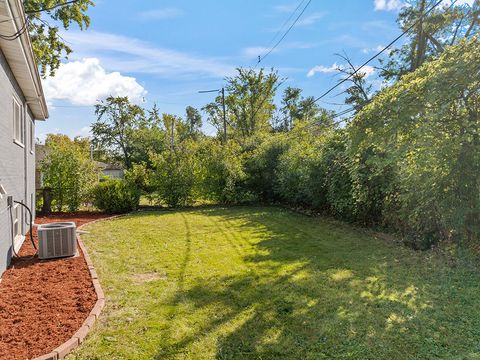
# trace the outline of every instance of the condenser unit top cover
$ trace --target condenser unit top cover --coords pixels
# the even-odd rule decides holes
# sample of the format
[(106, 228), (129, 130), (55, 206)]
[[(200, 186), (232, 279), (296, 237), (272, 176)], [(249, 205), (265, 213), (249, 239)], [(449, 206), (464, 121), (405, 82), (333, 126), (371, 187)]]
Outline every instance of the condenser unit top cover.
[(63, 257), (73, 256), (77, 253), (76, 230), (76, 226), (74, 222), (61, 222), (57, 223), (42, 224), (38, 226), (38, 239), (39, 243), (38, 250), (40, 259), (47, 259)]

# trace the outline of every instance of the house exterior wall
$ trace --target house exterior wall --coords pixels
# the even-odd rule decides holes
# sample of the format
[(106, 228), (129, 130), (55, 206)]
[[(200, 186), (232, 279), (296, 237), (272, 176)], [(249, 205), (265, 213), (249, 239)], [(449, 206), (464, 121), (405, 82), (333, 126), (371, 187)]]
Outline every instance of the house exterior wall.
[[(22, 93), (3, 54), (0, 49), (0, 183), (7, 192), (0, 201), (0, 275), (10, 263), (12, 255), (12, 238), (13, 230), (11, 218), (15, 214), (7, 205), (7, 196), (12, 195), (14, 200), (23, 202), (34, 210), (35, 198), (35, 160), (34, 149), (30, 149), (30, 142), (31, 132), (30, 123), (33, 117)], [(24, 142), (23, 146), (14, 142), (14, 127), (13, 102), (14, 96), (22, 107), (22, 118), (25, 123), (24, 128)], [(27, 213), (22, 209), (22, 234), (26, 234), (28, 219)], [(16, 238), (15, 250), (19, 248), (23, 240), (21, 236)]]
[(102, 172), (103, 175), (115, 179), (123, 179), (124, 177), (124, 171), (121, 169), (103, 169)]

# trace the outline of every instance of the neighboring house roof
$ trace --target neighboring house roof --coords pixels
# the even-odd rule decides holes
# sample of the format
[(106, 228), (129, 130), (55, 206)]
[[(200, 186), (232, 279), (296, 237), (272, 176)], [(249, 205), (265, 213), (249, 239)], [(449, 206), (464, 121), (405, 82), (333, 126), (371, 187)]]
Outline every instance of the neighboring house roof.
[(28, 31), (24, 31), (26, 27), (24, 10), (21, 0), (0, 0), (0, 34), (7, 36), (19, 33), (22, 34), (13, 40), (8, 40), (4, 38), (0, 38), (0, 48), (6, 59), (21, 89), (32, 112), (33, 116), (36, 120), (45, 120), (49, 115), (37, 66), (35, 62), (31, 42)]
[(96, 161), (98, 167), (102, 170), (122, 170), (124, 169), (120, 166), (115, 164), (110, 164), (98, 161)]

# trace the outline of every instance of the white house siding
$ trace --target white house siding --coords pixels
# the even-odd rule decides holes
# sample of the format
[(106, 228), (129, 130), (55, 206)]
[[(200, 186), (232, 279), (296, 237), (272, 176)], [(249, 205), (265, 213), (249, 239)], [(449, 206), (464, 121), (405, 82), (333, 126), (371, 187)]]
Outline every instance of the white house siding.
[[(2, 52), (0, 50), (0, 183), (5, 189), (8, 195), (12, 195), (14, 200), (23, 202), (30, 207), (35, 203), (34, 197), (35, 173), (35, 156), (29, 149), (30, 130), (29, 123), (33, 116), (26, 108), (25, 99), (18, 85)], [(7, 206), (7, 195), (0, 199), (0, 275), (10, 263), (12, 255), (12, 233), (11, 212)], [(24, 147), (20, 146), (14, 142), (13, 101), (14, 95), (23, 107), (23, 116), (25, 120)], [(27, 232), (27, 216), (24, 210), (23, 234)]]

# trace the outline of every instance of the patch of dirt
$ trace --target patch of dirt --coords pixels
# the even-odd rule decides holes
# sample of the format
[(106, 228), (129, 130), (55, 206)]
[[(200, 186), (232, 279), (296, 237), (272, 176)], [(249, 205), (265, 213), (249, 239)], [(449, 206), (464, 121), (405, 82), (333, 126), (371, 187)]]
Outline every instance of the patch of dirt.
[[(70, 338), (81, 326), (96, 302), (96, 296), (89, 272), (80, 249), (80, 256), (53, 260), (40, 260), (36, 257), (32, 258), (35, 251), (28, 236), (19, 253), (20, 258), (14, 258), (10, 267), (2, 275), (0, 285), (0, 359), (29, 359), (48, 353)], [(66, 221), (74, 221), (78, 226), (107, 216), (102, 214), (85, 212), (57, 214), (36, 217), (36, 224)], [(33, 235), (37, 242), (36, 229), (34, 228)]]
[(133, 281), (137, 282), (138, 283), (143, 283), (150, 282), (158, 280), (164, 280), (168, 279), (166, 273), (150, 272), (151, 273), (136, 274), (132, 276)]

